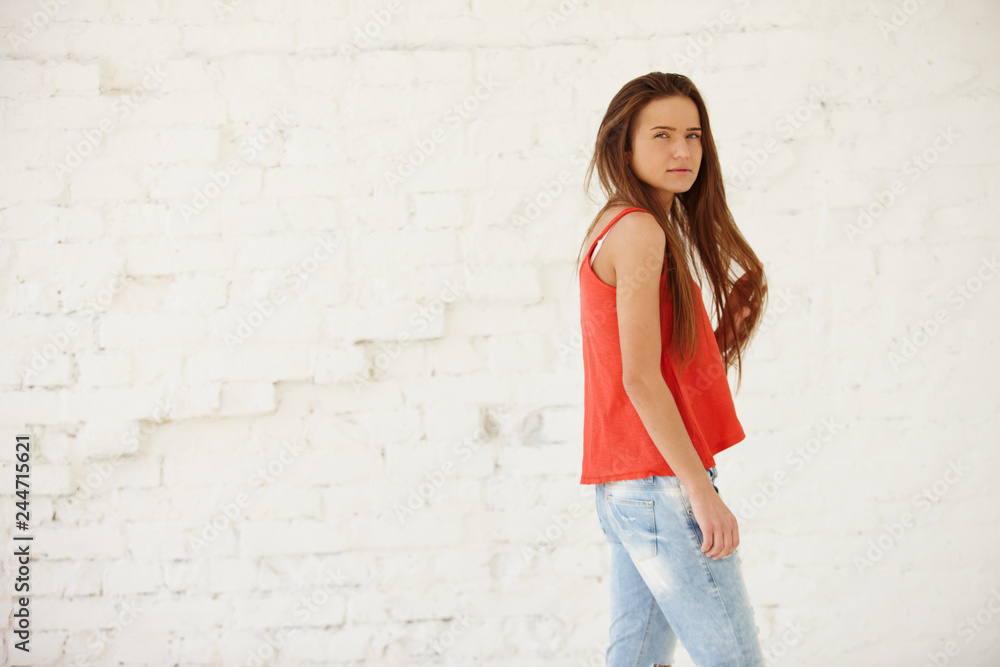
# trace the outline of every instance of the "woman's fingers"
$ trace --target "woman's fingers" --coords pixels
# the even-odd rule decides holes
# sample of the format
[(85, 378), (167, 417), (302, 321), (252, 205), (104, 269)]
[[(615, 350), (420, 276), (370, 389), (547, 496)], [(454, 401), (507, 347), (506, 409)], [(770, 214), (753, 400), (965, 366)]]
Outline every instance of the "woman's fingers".
[[(703, 550), (706, 556), (718, 559), (727, 557), (733, 553), (738, 545), (739, 541), (737, 532), (738, 528), (734, 527), (730, 529), (720, 524), (713, 530), (705, 534), (705, 540), (703, 543)], [(707, 540), (711, 539), (711, 545)]]
[(738, 528), (738, 523), (735, 517), (717, 494), (703, 502), (693, 499), (692, 508), (696, 520), (702, 531), (703, 541), (700, 549), (705, 556), (715, 559), (727, 557), (734, 552), (739, 543)]

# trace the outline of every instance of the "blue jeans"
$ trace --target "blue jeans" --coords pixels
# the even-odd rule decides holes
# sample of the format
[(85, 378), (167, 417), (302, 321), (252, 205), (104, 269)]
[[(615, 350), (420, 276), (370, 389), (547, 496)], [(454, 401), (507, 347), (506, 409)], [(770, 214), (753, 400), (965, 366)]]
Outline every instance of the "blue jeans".
[[(649, 667), (655, 664), (671, 665), (678, 637), (698, 667), (762, 667), (766, 666), (741, 569), (740, 546), (726, 558), (714, 559), (701, 552), (703, 535), (693, 515), (687, 491), (674, 476), (653, 476), (645, 478), (595, 484), (596, 506), (602, 530), (611, 547), (610, 599), (610, 644), (606, 655), (608, 667)], [(715, 466), (707, 470), (714, 487), (717, 474)]]

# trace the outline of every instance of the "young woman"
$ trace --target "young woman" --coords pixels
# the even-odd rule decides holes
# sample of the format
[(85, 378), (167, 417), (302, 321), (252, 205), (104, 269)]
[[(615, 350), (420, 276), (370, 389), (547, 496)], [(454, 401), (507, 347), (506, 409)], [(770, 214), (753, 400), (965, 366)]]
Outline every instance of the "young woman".
[[(714, 455), (746, 438), (735, 411), (726, 371), (735, 364), (739, 380), (742, 355), (759, 324), (767, 293), (763, 267), (736, 225), (726, 203), (719, 162), (704, 101), (686, 76), (656, 72), (631, 80), (614, 97), (602, 121), (586, 179), (588, 187), (595, 169), (608, 200), (589, 228), (581, 250), (588, 250), (579, 267), (585, 396), (582, 484), (595, 484), (597, 514), (611, 550), (611, 621), (608, 667), (670, 665), (678, 638), (699, 666), (756, 667), (764, 664), (753, 612), (742, 575), (737, 520), (718, 494)], [(719, 328), (713, 330), (695, 274), (707, 280)]]

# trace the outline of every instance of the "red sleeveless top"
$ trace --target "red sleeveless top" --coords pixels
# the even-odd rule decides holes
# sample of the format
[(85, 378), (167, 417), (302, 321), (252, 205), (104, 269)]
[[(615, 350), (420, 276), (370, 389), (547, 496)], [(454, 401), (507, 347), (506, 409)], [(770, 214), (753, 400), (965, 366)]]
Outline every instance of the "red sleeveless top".
[[(626, 479), (675, 475), (652, 440), (625, 391), (622, 380), (623, 370), (617, 318), (616, 288), (599, 279), (590, 263), (590, 256), (599, 239), (625, 214), (643, 209), (633, 207), (625, 209), (615, 216), (590, 246), (580, 268), (581, 337), (585, 380), (583, 450), (581, 484), (595, 484)], [(670, 346), (672, 315), (670, 299), (661, 299), (660, 312), (662, 351), (660, 367), (696, 451), (706, 469), (715, 466), (714, 455), (743, 440), (746, 436), (737, 416), (722, 358), (699, 287), (692, 277), (699, 328), (698, 346), (693, 359), (680, 374), (678, 361)], [(665, 264), (660, 277), (661, 291), (666, 279)]]

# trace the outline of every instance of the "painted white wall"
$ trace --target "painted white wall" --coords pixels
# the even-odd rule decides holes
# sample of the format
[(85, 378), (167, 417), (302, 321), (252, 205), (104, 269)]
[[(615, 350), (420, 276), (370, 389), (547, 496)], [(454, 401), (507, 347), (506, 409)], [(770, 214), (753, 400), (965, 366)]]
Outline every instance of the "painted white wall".
[(592, 487), (578, 485), (583, 392), (575, 256), (598, 203), (585, 199), (581, 181), (598, 124), (613, 94), (629, 79), (653, 70), (685, 72), (704, 93), (722, 159), (730, 207), (769, 272), (772, 303), (735, 400), (748, 439), (719, 456), (718, 485), (740, 522), (746, 577), (771, 665), (996, 665), (1000, 659), (997, 336), (1000, 73), (995, 37), (1000, 8), (992, 1), (611, 3), (607, 2), (164, 2), (5, 0), (0, 6), (0, 304), (0, 434), (4, 586), (0, 616), (14, 614), (14, 435), (31, 433), (31, 654), (27, 661), (5, 631), (3, 653), (14, 664), (600, 666), (607, 637), (608, 555), (593, 509)]

